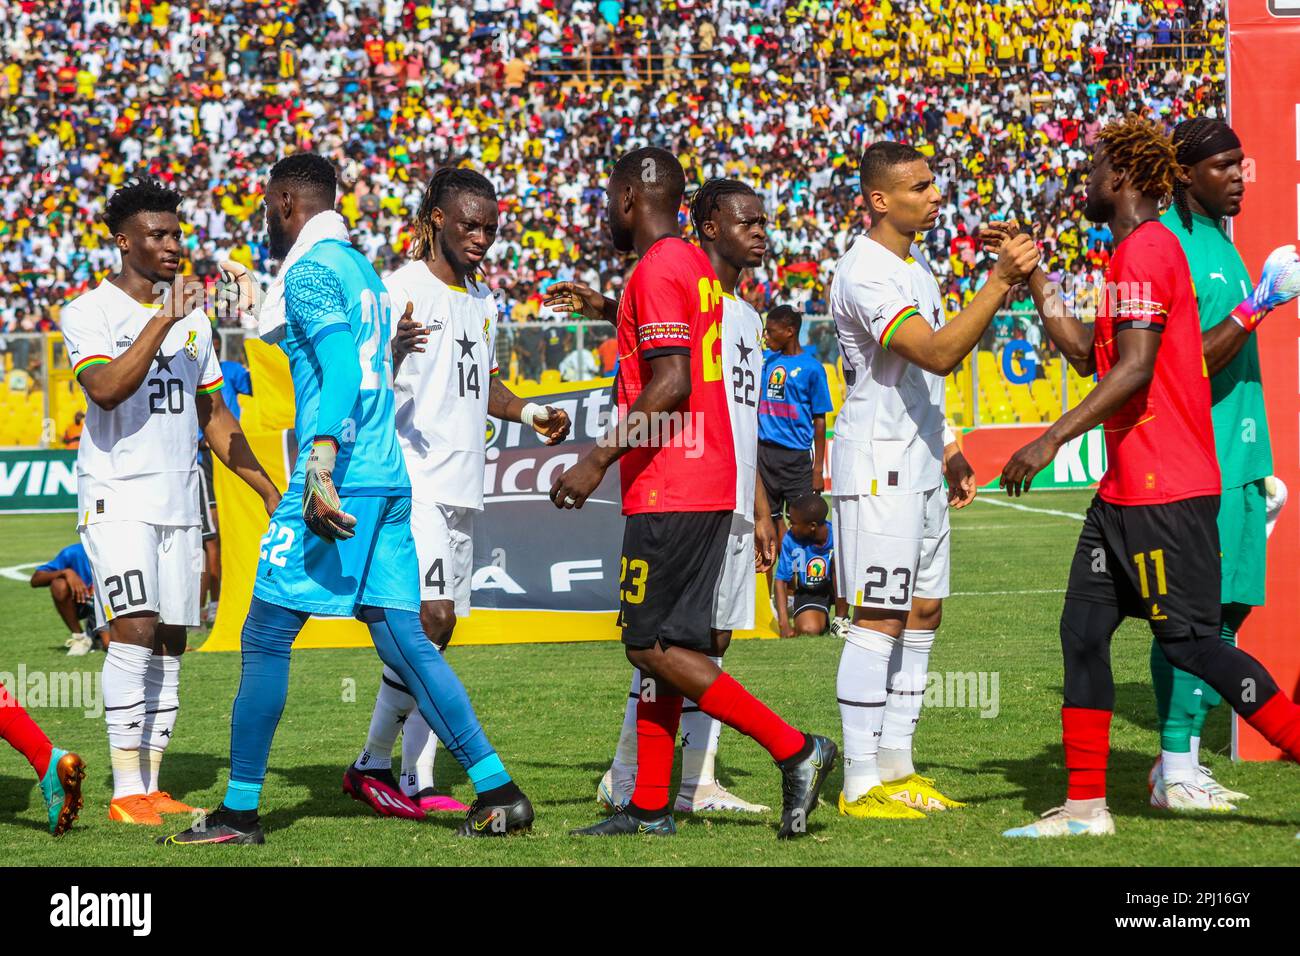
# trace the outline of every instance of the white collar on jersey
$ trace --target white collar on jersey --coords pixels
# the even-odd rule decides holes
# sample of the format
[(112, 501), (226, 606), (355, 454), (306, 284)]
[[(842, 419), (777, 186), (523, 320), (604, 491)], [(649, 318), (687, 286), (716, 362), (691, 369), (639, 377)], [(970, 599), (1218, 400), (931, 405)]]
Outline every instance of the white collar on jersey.
[(279, 342), (285, 334), (286, 310), (284, 295), (284, 278), (291, 267), (318, 242), (330, 239), (349, 242), (347, 226), (342, 216), (331, 210), (316, 214), (305, 223), (289, 252), (281, 264), (263, 302), (258, 317), (258, 336), (270, 345)]

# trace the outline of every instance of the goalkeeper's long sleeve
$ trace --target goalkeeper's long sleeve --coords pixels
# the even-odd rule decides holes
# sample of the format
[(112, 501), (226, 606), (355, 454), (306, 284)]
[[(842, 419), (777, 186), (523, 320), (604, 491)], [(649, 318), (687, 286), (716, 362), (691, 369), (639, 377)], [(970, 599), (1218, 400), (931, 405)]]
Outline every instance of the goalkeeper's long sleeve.
[(350, 422), (360, 395), (361, 369), (358, 350), (348, 327), (342, 324), (314, 343), (314, 351), (322, 371), (322, 378), (316, 428), (313, 435), (313, 439), (332, 438), (337, 448), (341, 444), (349, 424), (355, 429), (355, 422)]

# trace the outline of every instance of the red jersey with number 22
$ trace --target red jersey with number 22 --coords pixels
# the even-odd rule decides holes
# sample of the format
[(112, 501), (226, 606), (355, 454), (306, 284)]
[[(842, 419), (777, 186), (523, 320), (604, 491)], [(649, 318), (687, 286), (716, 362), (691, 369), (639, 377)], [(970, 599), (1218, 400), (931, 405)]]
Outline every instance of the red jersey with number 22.
[[(638, 445), (620, 459), (624, 514), (675, 512), (731, 511), (735, 505), (736, 464), (723, 374), (721, 325), (722, 291), (708, 258), (698, 247), (673, 236), (657, 241), (637, 263), (619, 305), (617, 320), (618, 367), (616, 389), (619, 420), (628, 423), (630, 438)], [(672, 430), (659, 423), (629, 422), (627, 413), (652, 377), (651, 358), (674, 354), (690, 355), (691, 395), (674, 411)]]
[(1199, 316), (1189, 266), (1176, 236), (1159, 222), (1150, 219), (1119, 243), (1113, 254), (1095, 324), (1094, 345), (1098, 378), (1106, 376), (1119, 360), (1117, 333), (1130, 328), (1149, 329), (1160, 337), (1152, 380), (1104, 423), (1108, 467), (1097, 490), (1102, 499), (1116, 505), (1158, 504), (1220, 493), (1220, 478), (1214, 443), (1209, 380), (1203, 358)]

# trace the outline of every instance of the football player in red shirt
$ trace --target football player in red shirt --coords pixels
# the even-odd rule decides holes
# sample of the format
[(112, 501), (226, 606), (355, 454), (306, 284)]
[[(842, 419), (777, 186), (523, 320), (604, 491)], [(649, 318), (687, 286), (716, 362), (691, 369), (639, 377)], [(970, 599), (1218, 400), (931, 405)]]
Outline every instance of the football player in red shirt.
[[(1068, 779), (1067, 802), (1031, 825), (1006, 831), (1006, 837), (1040, 837), (1114, 833), (1114, 826), (1105, 802), (1105, 778), (1114, 687), (1109, 658), (1110, 639), (1124, 616), (1144, 617), (1171, 664), (1207, 681), (1257, 732), (1294, 758), (1300, 758), (1300, 708), (1285, 696), (1265, 669), (1248, 654), (1219, 639), (1220, 552), (1217, 525), (1220, 486), (1197, 307), (1188, 264), (1176, 236), (1157, 220), (1161, 202), (1171, 194), (1177, 169), (1173, 144), (1155, 123), (1131, 115), (1101, 131), (1087, 188), (1085, 215), (1093, 222), (1107, 222), (1116, 244), (1094, 327), (1067, 315), (1039, 269), (1030, 277), (1030, 288), (1048, 333), (1080, 375), (1098, 374), (1099, 384), (1084, 400), (1008, 461), (999, 481), (1010, 495), (1020, 495), (1066, 441), (1104, 422), (1108, 467), (1087, 513), (1071, 567), (1060, 628), (1064, 659), (1063, 738)], [(1007, 231), (994, 227), (988, 244), (995, 248)]]
[(710, 660), (712, 603), (735, 503), (736, 468), (721, 357), (722, 290), (704, 251), (680, 238), (678, 215), (686, 186), (681, 164), (669, 151), (648, 146), (623, 155), (606, 186), (608, 222), (616, 249), (637, 252), (639, 260), (619, 303), (617, 321), (619, 356), (616, 389), (620, 420), (584, 458), (557, 479), (550, 494), (557, 507), (581, 507), (614, 462), (619, 460), (626, 525), (621, 566), (620, 623), (628, 660), (645, 675), (637, 707), (638, 766), (632, 801), (601, 822), (573, 833), (588, 836), (676, 833), (668, 802), (676, 735), (684, 696), (697, 702), (700, 710), (760, 742), (781, 768), (783, 804), (778, 838), (801, 836), (838, 752), (833, 741), (792, 728)]

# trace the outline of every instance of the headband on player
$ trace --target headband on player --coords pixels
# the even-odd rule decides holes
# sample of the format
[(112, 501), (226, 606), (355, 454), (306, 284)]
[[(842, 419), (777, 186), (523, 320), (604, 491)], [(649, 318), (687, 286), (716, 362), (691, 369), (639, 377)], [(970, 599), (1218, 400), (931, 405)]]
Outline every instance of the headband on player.
[(1188, 146), (1185, 153), (1180, 143), (1177, 158), (1182, 165), (1192, 166), (1209, 157), (1234, 149), (1241, 148), (1241, 142), (1236, 134), (1226, 123), (1217, 122), (1201, 142)]

